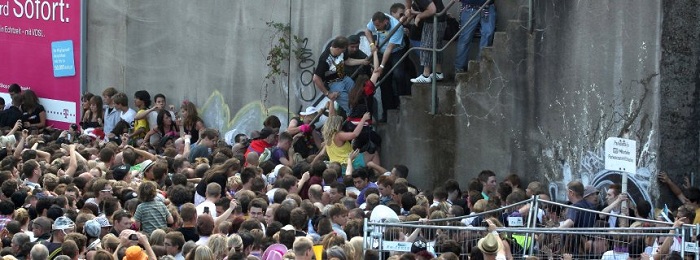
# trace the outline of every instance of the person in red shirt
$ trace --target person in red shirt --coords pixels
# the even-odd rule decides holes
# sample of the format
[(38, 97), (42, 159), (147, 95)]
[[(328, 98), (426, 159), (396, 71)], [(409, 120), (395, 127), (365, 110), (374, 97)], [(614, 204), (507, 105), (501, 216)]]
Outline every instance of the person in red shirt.
[(252, 140), (249, 145), (247, 150), (244, 155), (246, 157), (251, 152), (256, 152), (259, 156), (263, 153), (266, 148), (271, 148), (275, 142), (276, 136), (271, 128), (266, 127), (261, 130), (258, 137)]

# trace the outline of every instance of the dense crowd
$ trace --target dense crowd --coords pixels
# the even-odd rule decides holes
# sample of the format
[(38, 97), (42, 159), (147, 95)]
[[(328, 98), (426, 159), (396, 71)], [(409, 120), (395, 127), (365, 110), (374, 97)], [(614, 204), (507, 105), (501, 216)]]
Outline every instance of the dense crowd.
[[(550, 201), (548, 184), (534, 181), (522, 187), (519, 175), (509, 174), (499, 184), (496, 173), (486, 170), (465, 185), (450, 179), (431, 190), (422, 190), (408, 181), (409, 169), (400, 163), (389, 167), (380, 163), (381, 139), (372, 129), (373, 97), (377, 81), (402, 48), (404, 40), (391, 38), (387, 46), (374, 46), (391, 27), (405, 25), (425, 36), (432, 35), (432, 26), (418, 27), (419, 21), (432, 22), (430, 15), (445, 7), (430, 0), (421, 0), (392, 6), (390, 14), (376, 13), (368, 23), (367, 34), (372, 46), (372, 68), (351, 79), (342, 70), (369, 64), (369, 59), (352, 65), (349, 49), (357, 51), (358, 37), (337, 37), (321, 58), (313, 81), (329, 100), (325, 107), (308, 107), (283, 128), (279, 118), (270, 115), (254, 133), (239, 133), (231, 140), (223, 140), (217, 129), (207, 128), (194, 103), (186, 100), (178, 107), (167, 103), (166, 95), (141, 90), (129, 95), (107, 87), (98, 96), (87, 92), (82, 98), (80, 123), (67, 130), (53, 129), (46, 121), (46, 112), (33, 91), (14, 84), (9, 88), (11, 99), (0, 113), (0, 231), (2, 259), (315, 259), (317, 254), (323, 259), (510, 259), (522, 256), (522, 249), (534, 246), (544, 255), (573, 259), (581, 255), (606, 259), (681, 259), (676, 239), (638, 238), (619, 243), (571, 234), (547, 241), (543, 236), (530, 244), (495, 231), (514, 217), (527, 219), (531, 204), (518, 204), (533, 196)], [(557, 228), (649, 226), (644, 221), (627, 219), (619, 216), (633, 216), (639, 219), (656, 219), (648, 202), (631, 200), (618, 184), (607, 185), (603, 199), (596, 188), (573, 180), (567, 187), (569, 209), (543, 204), (534, 216), (539, 227)], [(412, 243), (411, 252), (383, 252), (371, 244), (363, 251), (364, 220), (370, 218), (376, 208), (388, 208), (399, 221), (428, 222), (452, 217), (445, 225), (487, 227), (487, 232), (462, 235), (440, 234), (418, 229), (388, 228), (382, 232), (385, 239)], [(666, 215), (675, 227), (700, 223), (700, 214), (696, 214), (700, 190), (688, 185), (678, 186), (662, 172), (658, 180), (667, 185), (684, 205)], [(481, 20), (471, 22), (465, 41), (471, 41), (477, 22), (492, 34), (495, 10), (492, 4), (481, 11)], [(425, 73), (411, 81), (424, 84), (443, 75), (430, 73), (430, 53), (424, 52), (420, 59)], [(464, 1), (462, 7), (462, 23), (486, 1)], [(381, 98), (390, 110), (396, 105), (390, 96)], [(405, 83), (406, 76), (393, 77), (395, 87)], [(488, 34), (482, 46), (490, 44)], [(598, 214), (579, 209), (597, 210)]]

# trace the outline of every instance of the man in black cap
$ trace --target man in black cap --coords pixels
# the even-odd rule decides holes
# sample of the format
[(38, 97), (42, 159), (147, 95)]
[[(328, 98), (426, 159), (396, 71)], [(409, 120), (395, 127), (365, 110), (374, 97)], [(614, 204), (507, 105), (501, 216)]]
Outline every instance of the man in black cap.
[(131, 177), (130, 174), (130, 170), (131, 166), (127, 164), (123, 164), (125, 165), (120, 165), (113, 168), (112, 169), (112, 175), (114, 180), (118, 181), (122, 181), (130, 182)]
[[(349, 58), (361, 60), (365, 60), (368, 56), (364, 52), (359, 49), (360, 41), (360, 37), (357, 35), (351, 35), (347, 37), (349, 42), (348, 47), (348, 54)], [(372, 68), (368, 65), (356, 65), (354, 66), (346, 65), (346, 73), (355, 81), (359, 75), (364, 74), (370, 78), (372, 72)], [(358, 70), (361, 70), (356, 74), (354, 73)]]

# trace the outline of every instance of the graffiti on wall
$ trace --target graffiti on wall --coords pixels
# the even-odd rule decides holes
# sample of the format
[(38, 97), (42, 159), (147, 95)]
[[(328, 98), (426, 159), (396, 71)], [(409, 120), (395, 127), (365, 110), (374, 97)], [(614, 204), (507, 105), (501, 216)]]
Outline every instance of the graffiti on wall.
[(221, 133), (225, 133), (224, 137), (225, 141), (230, 143), (235, 135), (239, 133), (249, 134), (254, 131), (259, 131), (262, 127), (263, 122), (268, 116), (273, 115), (277, 116), (280, 120), (282, 124), (282, 129), (285, 129), (289, 120), (288, 111), (285, 107), (279, 106), (265, 107), (260, 100), (254, 101), (246, 104), (231, 118), (231, 110), (229, 106), (225, 101), (224, 97), (219, 91), (215, 90), (209, 97), (202, 107), (199, 108), (199, 112), (207, 127), (219, 129)]
[[(611, 184), (621, 184), (623, 172), (613, 171), (605, 169), (604, 152), (604, 147), (599, 147), (592, 151), (586, 151), (581, 155), (577, 171), (573, 170), (570, 164), (567, 162), (562, 163), (562, 175), (560, 180), (550, 180), (549, 189), (550, 196), (558, 201), (567, 201), (567, 185), (570, 181), (579, 179), (585, 185), (592, 185), (601, 193), (600, 200), (604, 201), (605, 196), (603, 195)], [(642, 200), (646, 201), (653, 205), (653, 198), (658, 197), (658, 187), (655, 186), (656, 182), (652, 181), (657, 168), (657, 157), (656, 152), (650, 150), (650, 141), (646, 141), (640, 148), (638, 154), (637, 169), (635, 173), (628, 174), (628, 179), (627, 192), (634, 204)], [(652, 141), (653, 131), (651, 131), (647, 139)]]

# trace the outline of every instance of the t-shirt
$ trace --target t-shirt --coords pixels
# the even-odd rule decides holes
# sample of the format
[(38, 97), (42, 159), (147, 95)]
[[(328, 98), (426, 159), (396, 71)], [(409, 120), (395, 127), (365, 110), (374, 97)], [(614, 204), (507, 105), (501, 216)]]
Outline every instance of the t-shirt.
[(195, 207), (198, 215), (203, 215), (206, 207), (207, 208), (208, 206), (209, 214), (214, 218), (218, 217), (217, 216), (216, 207), (215, 203), (214, 203), (210, 201), (206, 200)]
[(177, 230), (182, 233), (185, 239), (185, 241), (191, 241), (196, 242), (198, 241), (200, 237), (197, 233), (195, 227), (182, 227)]
[[(371, 66), (367, 66), (355, 65), (353, 66), (349, 65), (345, 65), (345, 69), (346, 75), (351, 76), (351, 78), (354, 74), (355, 76), (351, 79), (356, 80), (358, 76), (363, 74), (369, 77), (370, 77), (372, 73), (372, 69)], [(362, 51), (358, 49), (358, 50), (353, 53), (348, 52), (348, 58), (362, 60), (366, 59), (368, 56)], [(355, 75), (355, 73), (358, 69), (361, 70), (356, 74), (358, 75)]]
[(104, 124), (104, 129), (103, 129), (105, 134), (111, 133), (118, 122), (119, 122), (121, 113), (114, 108), (110, 108), (107, 104), (104, 107), (104, 116), (103, 120), (104, 120), (103, 126)]
[(227, 184), (228, 177), (222, 174), (218, 174), (211, 176), (211, 178), (206, 183), (203, 178), (198, 184), (195, 189), (197, 194), (203, 197), (205, 197), (206, 193), (206, 186), (210, 183), (218, 183), (221, 187), (221, 196), (224, 197), (226, 196)]
[(378, 188), (378, 187), (375, 183), (369, 182), (367, 186), (363, 189), (362, 190), (358, 196), (356, 202), (359, 205), (365, 202), (365, 193), (367, 189), (372, 188)]
[[(445, 7), (443, 3), (443, 1), (423, 0), (415, 0), (414, 2), (413, 0), (414, 10), (415, 9), (421, 12), (425, 11), (431, 3), (434, 3), (436, 8), (436, 13), (438, 13), (445, 9)], [(423, 22), (428, 23), (432, 23), (433, 21), (433, 16), (429, 16), (431, 17), (426, 17), (421, 20)], [(443, 21), (445, 21), (446, 15), (441, 15), (443, 16), (438, 17), (438, 22)]]
[(7, 109), (0, 112), (0, 127), (13, 127), (16, 122), (21, 119), (22, 115), (23, 114), (19, 108), (15, 106), (11, 106), (11, 107)]
[(391, 53), (396, 52), (401, 50), (403, 41), (403, 37), (404, 33), (403, 28), (399, 21), (391, 15), (385, 13), (384, 15), (389, 19), (389, 24), (388, 22), (387, 28), (376, 28), (372, 20), (371, 19), (367, 25), (367, 28), (372, 34), (377, 35), (377, 44), (384, 42), (389, 33), (394, 27), (398, 26), (400, 27), (389, 39), (389, 43), (382, 45), (379, 51), (380, 53), (384, 53), (389, 44), (390, 43), (395, 44), (395, 46)]
[(272, 150), (271, 154), (270, 161), (276, 165), (281, 164), (280, 159), (283, 158), (287, 158), (287, 151), (277, 147), (276, 147)]
[(33, 111), (29, 112), (27, 111), (23, 112), (22, 116), (21, 118), (23, 122), (28, 122), (31, 124), (36, 124), (40, 123), (40, 118), (39, 114), (46, 111), (42, 105), (37, 105), (34, 109)]
[(208, 147), (204, 145), (198, 145), (193, 148), (192, 148), (190, 152), (189, 159), (190, 163), (192, 163), (194, 162), (196, 158), (203, 157), (209, 157), (210, 153), (209, 151), (209, 147)]
[(131, 125), (134, 121), (134, 118), (136, 114), (136, 111), (130, 108), (125, 112), (121, 111), (120, 114), (120, 118), (125, 121)]
[[(137, 130), (142, 128), (146, 131), (141, 134), (137, 136), (134, 137), (137, 138), (141, 138), (145, 137), (147, 131), (148, 132), (150, 130), (148, 121), (146, 118), (142, 118), (144, 119), (135, 120), (134, 125), (134, 130)], [(139, 113), (147, 111), (145, 109), (141, 109), (140, 111), (139, 109)]]
[(163, 228), (167, 227), (167, 218), (171, 215), (164, 203), (157, 201), (151, 201), (147, 202), (143, 202), (137, 206), (133, 219), (141, 223), (141, 230), (148, 234), (159, 228)]
[[(567, 219), (571, 219), (574, 223), (573, 227), (577, 228), (582, 227), (593, 227), (594, 223), (596, 219), (596, 214), (593, 213), (572, 208), (572, 209), (567, 210)], [(593, 207), (588, 201), (584, 200), (579, 201), (572, 206), (586, 209), (592, 209)]]
[(330, 49), (326, 49), (319, 57), (319, 61), (314, 74), (320, 77), (325, 82), (332, 81), (346, 76), (345, 70), (345, 66), (344, 61), (347, 56), (347, 52), (342, 53), (337, 56), (331, 56)]

